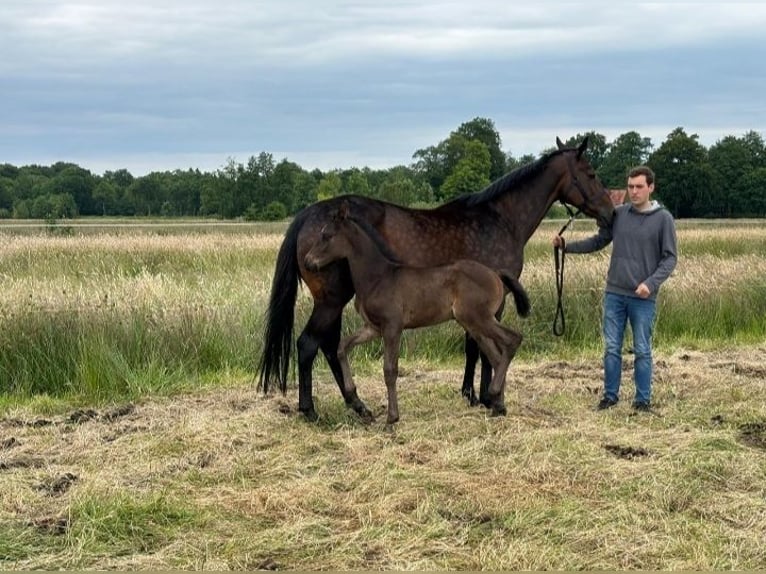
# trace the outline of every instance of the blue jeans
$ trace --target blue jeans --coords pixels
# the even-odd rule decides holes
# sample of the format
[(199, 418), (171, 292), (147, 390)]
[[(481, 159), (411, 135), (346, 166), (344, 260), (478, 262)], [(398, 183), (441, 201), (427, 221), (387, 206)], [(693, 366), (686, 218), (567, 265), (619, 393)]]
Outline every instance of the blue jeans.
[(649, 403), (651, 398), (651, 390), (653, 363), (651, 342), (657, 302), (653, 299), (644, 299), (607, 292), (604, 301), (603, 333), (605, 342), (604, 367), (604, 397), (618, 401), (622, 367), (622, 347), (626, 325), (629, 320), (633, 336), (634, 358), (635, 402)]

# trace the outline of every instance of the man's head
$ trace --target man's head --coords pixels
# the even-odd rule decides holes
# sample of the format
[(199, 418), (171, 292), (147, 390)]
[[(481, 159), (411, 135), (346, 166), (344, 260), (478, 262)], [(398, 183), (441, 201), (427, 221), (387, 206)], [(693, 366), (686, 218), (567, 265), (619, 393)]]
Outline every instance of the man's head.
[(640, 210), (645, 209), (649, 206), (650, 197), (654, 189), (655, 174), (648, 166), (643, 165), (632, 168), (628, 174), (627, 193), (631, 203), (634, 207)]

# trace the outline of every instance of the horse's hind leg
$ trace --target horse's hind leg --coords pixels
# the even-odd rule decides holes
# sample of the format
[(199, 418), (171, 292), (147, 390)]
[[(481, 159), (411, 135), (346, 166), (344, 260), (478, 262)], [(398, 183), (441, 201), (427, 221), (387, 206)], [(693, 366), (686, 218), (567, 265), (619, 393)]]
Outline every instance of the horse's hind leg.
[(493, 343), (492, 347), (499, 349), (499, 356), (493, 366), (495, 370), (494, 377), (481, 403), (492, 409), (492, 415), (506, 415), (506, 408), (504, 402), (504, 395), (508, 368), (522, 341), (522, 335), (496, 322), (494, 332), (489, 340)]
[[(481, 357), (482, 365), (479, 396), (479, 403), (484, 404), (486, 403), (482, 402), (487, 400), (490, 385), (493, 377), (492, 364), (488, 357), (482, 352), (480, 356)], [(502, 316), (504, 305), (504, 300), (495, 314), (495, 319), (499, 322)]]

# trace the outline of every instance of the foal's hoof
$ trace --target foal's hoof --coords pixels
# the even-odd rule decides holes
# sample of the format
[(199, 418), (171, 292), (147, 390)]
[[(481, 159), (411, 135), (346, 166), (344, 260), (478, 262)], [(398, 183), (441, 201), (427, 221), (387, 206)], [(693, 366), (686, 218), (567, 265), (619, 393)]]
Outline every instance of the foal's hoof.
[(360, 414), (361, 421), (366, 424), (370, 424), (374, 423), (376, 419), (375, 417), (371, 412), (367, 411), (366, 413), (362, 414)]
[(507, 407), (503, 404), (499, 404), (501, 405), (493, 405), (492, 409), (491, 410), (491, 416), (495, 417), (498, 416), (506, 416), (507, 412)]

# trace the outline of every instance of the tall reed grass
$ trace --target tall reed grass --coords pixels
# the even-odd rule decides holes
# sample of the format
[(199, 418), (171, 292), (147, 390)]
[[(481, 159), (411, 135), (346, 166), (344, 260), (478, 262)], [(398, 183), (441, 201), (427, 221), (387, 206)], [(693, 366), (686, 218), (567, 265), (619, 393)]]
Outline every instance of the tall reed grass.
[[(94, 233), (59, 236), (5, 233), (0, 258), (0, 393), (17, 399), (38, 395), (66, 396), (89, 402), (103, 402), (155, 392), (167, 392), (220, 379), (220, 373), (234, 372), (252, 380), (262, 343), (262, 319), (268, 300), (277, 249), (281, 242), (283, 228), (261, 231), (245, 228), (239, 233), (181, 231)], [(661, 291), (656, 337), (658, 347), (702, 347), (744, 344), (766, 339), (766, 232), (766, 226), (733, 222), (712, 226), (679, 223), (680, 260), (676, 271)], [(600, 354), (601, 301), (610, 248), (597, 254), (567, 256), (564, 293), (566, 332), (560, 339), (550, 332), (557, 302), (550, 239), (559, 224), (546, 222), (528, 243), (522, 281), (530, 295), (533, 310), (529, 319), (518, 319), (509, 300), (504, 320), (519, 327), (525, 336), (520, 356)], [(407, 333), (402, 344), (403, 357), (442, 363), (459, 363), (462, 359), (463, 333), (454, 323)], [(354, 351), (355, 368), (378, 368), (381, 346), (373, 344)], [(302, 329), (312, 306), (305, 289), (299, 294), (296, 331)], [(593, 231), (592, 222), (583, 222), (568, 237), (586, 236)], [(344, 328), (349, 331), (361, 324), (349, 305)], [(316, 368), (326, 368), (320, 359)]]

